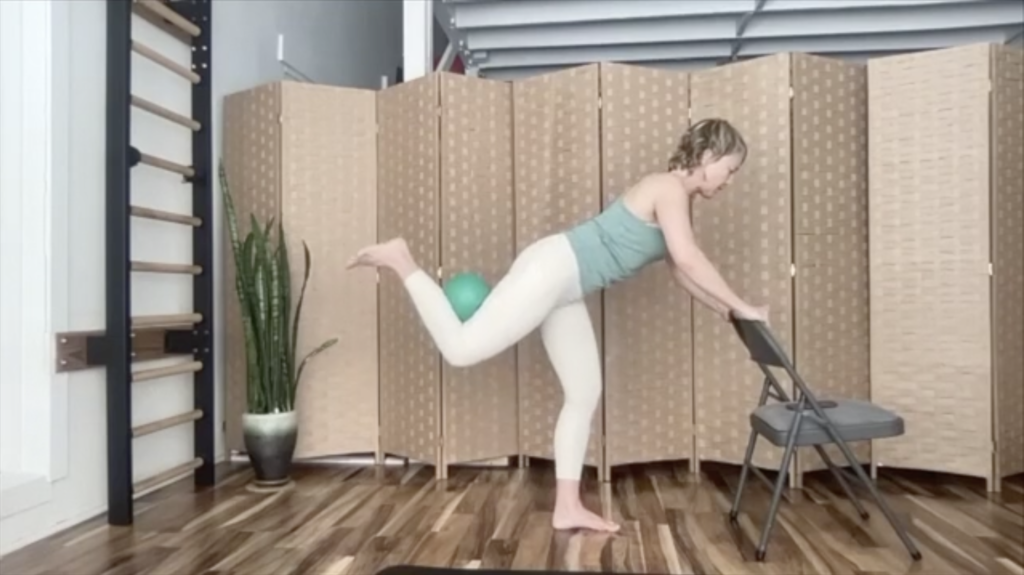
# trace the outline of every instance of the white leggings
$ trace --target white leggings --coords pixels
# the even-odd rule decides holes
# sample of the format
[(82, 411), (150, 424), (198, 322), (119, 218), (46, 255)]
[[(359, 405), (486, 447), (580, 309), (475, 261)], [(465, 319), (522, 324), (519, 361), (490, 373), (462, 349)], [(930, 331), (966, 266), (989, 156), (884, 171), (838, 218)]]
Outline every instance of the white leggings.
[(439, 285), (422, 269), (407, 277), (404, 284), (422, 320), (446, 361), (454, 366), (470, 366), (491, 358), (511, 347), (539, 326), (544, 346), (564, 392), (564, 402), (554, 433), (556, 479), (580, 480), (591, 427), (591, 420), (600, 399), (602, 376), (597, 343), (587, 308), (582, 298), (576, 259), (567, 238), (560, 234), (543, 238), (526, 248), (513, 263), (506, 276), (494, 287), (489, 296), (473, 316), (463, 324), (456, 316)]

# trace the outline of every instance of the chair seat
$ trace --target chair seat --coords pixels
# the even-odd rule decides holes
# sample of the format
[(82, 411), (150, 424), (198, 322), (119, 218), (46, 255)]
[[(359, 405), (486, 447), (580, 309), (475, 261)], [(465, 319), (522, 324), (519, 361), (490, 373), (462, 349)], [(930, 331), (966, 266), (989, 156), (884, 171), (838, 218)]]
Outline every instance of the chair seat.
[[(904, 419), (898, 415), (867, 401), (848, 399), (838, 399), (828, 402), (834, 406), (824, 408), (825, 412), (843, 440), (847, 442), (860, 441), (897, 436), (904, 434)], [(750, 414), (751, 425), (758, 433), (777, 446), (784, 446), (797, 411), (785, 403), (775, 403), (759, 407)], [(804, 413), (795, 445), (802, 446), (827, 444), (833, 442), (821, 420), (809, 407)]]

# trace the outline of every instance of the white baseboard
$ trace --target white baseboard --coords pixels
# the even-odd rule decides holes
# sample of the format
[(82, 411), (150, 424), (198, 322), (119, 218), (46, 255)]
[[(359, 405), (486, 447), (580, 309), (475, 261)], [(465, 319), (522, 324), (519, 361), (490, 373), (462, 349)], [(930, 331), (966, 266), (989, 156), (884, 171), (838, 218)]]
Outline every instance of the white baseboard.
[[(50, 515), (39, 516), (38, 513), (46, 513), (46, 509), (31, 511), (31, 509), (51, 502), (53, 485), (44, 477), (3, 471), (0, 475), (3, 484), (2, 497), (2, 517), (4, 522), (22, 522), (27, 521), (28, 531), (10, 539), (0, 538), (0, 558), (38, 541), (56, 534), (106, 513), (107, 507), (106, 503), (72, 514), (58, 514), (55, 522)], [(215, 459), (215, 463), (221, 463), (227, 459), (222, 453)], [(50, 504), (55, 505), (59, 503), (59, 499)], [(141, 494), (136, 494), (133, 498), (137, 499)], [(19, 514), (23, 515), (17, 518), (11, 517)]]

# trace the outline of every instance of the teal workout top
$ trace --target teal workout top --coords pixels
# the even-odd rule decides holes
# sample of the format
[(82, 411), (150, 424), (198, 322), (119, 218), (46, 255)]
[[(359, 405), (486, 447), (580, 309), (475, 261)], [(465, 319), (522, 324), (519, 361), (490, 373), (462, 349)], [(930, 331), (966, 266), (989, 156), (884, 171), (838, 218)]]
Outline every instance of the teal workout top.
[(643, 220), (629, 210), (620, 197), (598, 215), (575, 226), (565, 233), (577, 257), (582, 293), (587, 294), (632, 276), (649, 264), (665, 257), (667, 249), (662, 229)]

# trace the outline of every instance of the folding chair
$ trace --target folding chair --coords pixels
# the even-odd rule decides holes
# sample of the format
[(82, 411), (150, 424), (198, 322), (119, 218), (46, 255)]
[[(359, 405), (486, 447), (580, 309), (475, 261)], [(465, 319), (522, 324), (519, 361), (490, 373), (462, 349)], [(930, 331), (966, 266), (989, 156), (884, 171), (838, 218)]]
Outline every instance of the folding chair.
[[(748, 475), (751, 471), (772, 490), (772, 498), (756, 552), (756, 560), (763, 561), (788, 473), (796, 447), (813, 446), (826, 464), (862, 518), (867, 519), (869, 515), (852, 490), (851, 484), (863, 484), (881, 510), (915, 561), (921, 560), (921, 554), (909, 536), (904, 526), (895, 515), (850, 449), (847, 443), (898, 436), (904, 434), (904, 422), (900, 416), (866, 401), (844, 399), (819, 401), (796, 371), (784, 350), (763, 322), (734, 319), (732, 323), (744, 345), (765, 376), (758, 406), (750, 415), (751, 429), (740, 478), (730, 515), (731, 521), (736, 521)], [(774, 484), (751, 462), (758, 436), (762, 436), (777, 447), (785, 447), (778, 476)], [(835, 443), (854, 470), (854, 474), (833, 464), (822, 446)], [(797, 401), (791, 401), (772, 371), (772, 367), (784, 369), (796, 386)], [(769, 396), (780, 403), (767, 404)]]

